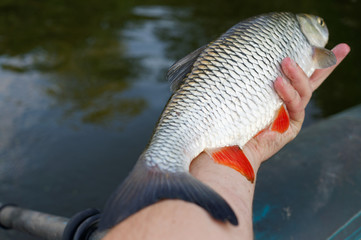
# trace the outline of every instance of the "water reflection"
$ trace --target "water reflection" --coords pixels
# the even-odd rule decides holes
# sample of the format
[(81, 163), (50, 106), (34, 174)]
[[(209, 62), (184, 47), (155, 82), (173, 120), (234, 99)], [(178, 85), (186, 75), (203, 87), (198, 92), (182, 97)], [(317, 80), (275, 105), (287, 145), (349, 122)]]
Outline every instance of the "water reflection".
[(96, 1), (76, 2), (77, 3), (51, 1), (39, 4), (33, 2), (23, 1), (22, 2), (2, 4), (0, 18), (1, 28), (0, 54), (8, 57), (1, 63), (2, 70), (20, 74), (27, 74), (32, 71), (37, 71), (44, 74), (42, 78), (46, 78), (50, 83), (45, 92), (54, 99), (57, 105), (61, 105), (66, 107), (64, 116), (70, 116), (74, 113), (83, 112), (82, 121), (99, 124), (108, 122), (119, 116), (125, 117), (139, 114), (146, 106), (146, 102), (141, 98), (122, 98), (121, 93), (129, 88), (132, 81), (138, 78), (139, 73), (144, 72), (144, 67), (138, 57), (129, 52), (128, 41), (122, 37), (122, 29), (125, 23), (124, 19), (128, 14), (129, 4), (125, 2), (114, 1), (110, 4), (99, 5)]

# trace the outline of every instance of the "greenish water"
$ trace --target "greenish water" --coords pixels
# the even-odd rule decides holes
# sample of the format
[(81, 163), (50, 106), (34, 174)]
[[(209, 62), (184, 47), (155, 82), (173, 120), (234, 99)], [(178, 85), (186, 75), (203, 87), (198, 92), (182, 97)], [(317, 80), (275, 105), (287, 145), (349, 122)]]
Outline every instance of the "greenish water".
[[(171, 1), (88, 1), (11, 1), (1, 0), (0, 8), (0, 201), (17, 203), (22, 206), (64, 216), (69, 216), (87, 207), (101, 208), (110, 193), (129, 171), (146, 144), (161, 111), (170, 95), (169, 88), (165, 78), (166, 71), (173, 62), (195, 49), (214, 39), (240, 20), (255, 15), (272, 11), (306, 12), (320, 15), (326, 20), (330, 33), (329, 49), (339, 42), (347, 42), (353, 50), (346, 60), (314, 95), (311, 103), (307, 110), (306, 126), (361, 102), (361, 52), (360, 45), (361, 33), (359, 15), (361, 8), (359, 0), (317, 1), (235, 1), (231, 0)], [(24, 235), (0, 230), (0, 239), (34, 239)]]

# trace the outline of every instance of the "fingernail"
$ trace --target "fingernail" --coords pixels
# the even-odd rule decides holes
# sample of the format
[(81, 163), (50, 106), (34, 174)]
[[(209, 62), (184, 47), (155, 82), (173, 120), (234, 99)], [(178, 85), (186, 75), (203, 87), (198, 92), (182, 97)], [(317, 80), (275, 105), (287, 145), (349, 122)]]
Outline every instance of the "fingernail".
[(294, 60), (290, 58), (289, 57), (290, 64), (294, 69), (296, 66), (296, 64)]
[(296, 63), (289, 57), (287, 57), (283, 60), (282, 67), (283, 70), (287, 75), (288, 71), (289, 73), (288, 68), (294, 68), (296, 67)]
[(281, 77), (283, 85), (289, 84), (288, 83), (288, 81), (283, 77)]
[(281, 81), (282, 86), (283, 85), (287, 84), (286, 80), (284, 79), (285, 78), (280, 76), (276, 78), (276, 81)]

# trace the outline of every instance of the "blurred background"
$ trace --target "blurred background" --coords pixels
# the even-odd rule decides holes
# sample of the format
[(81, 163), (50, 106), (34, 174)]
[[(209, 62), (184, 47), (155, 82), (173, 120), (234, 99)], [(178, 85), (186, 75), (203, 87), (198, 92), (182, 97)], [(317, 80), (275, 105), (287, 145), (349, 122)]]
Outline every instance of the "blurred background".
[[(0, 202), (12, 202), (24, 207), (68, 217), (79, 211), (89, 207), (101, 208), (109, 195), (128, 173), (149, 140), (156, 122), (170, 95), (169, 87), (164, 75), (171, 64), (195, 49), (213, 40), (242, 19), (259, 14), (274, 11), (306, 12), (321, 16), (325, 19), (330, 33), (328, 49), (341, 42), (347, 42), (352, 48), (351, 54), (314, 95), (307, 109), (306, 126), (353, 106), (361, 103), (361, 79), (360, 75), (361, 59), (361, 24), (359, 16), (361, 9), (360, 0), (305, 0), (297, 2), (282, 0), (269, 1), (245, 0), (153, 1), (105, 0), (101, 1), (89, 0), (66, 1), (0, 0)], [(23, 234), (0, 230), (0, 240), (36, 239)], [(261, 229), (258, 224), (255, 228), (256, 239), (262, 239)]]

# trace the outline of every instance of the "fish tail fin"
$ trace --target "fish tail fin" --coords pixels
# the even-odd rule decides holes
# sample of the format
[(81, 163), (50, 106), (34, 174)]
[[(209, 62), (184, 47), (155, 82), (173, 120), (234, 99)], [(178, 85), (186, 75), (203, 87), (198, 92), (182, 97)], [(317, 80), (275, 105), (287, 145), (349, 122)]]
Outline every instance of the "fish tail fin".
[(226, 201), (222, 197), (209, 187), (193, 177), (187, 172), (167, 172), (161, 171), (157, 168), (153, 168), (147, 167), (143, 161), (139, 161), (130, 174), (111, 196), (105, 206), (99, 225), (99, 230), (104, 230), (110, 228), (140, 210), (162, 199), (179, 199), (197, 204), (203, 208), (214, 218), (223, 222), (228, 221), (234, 225), (238, 225), (238, 221), (236, 215)]

